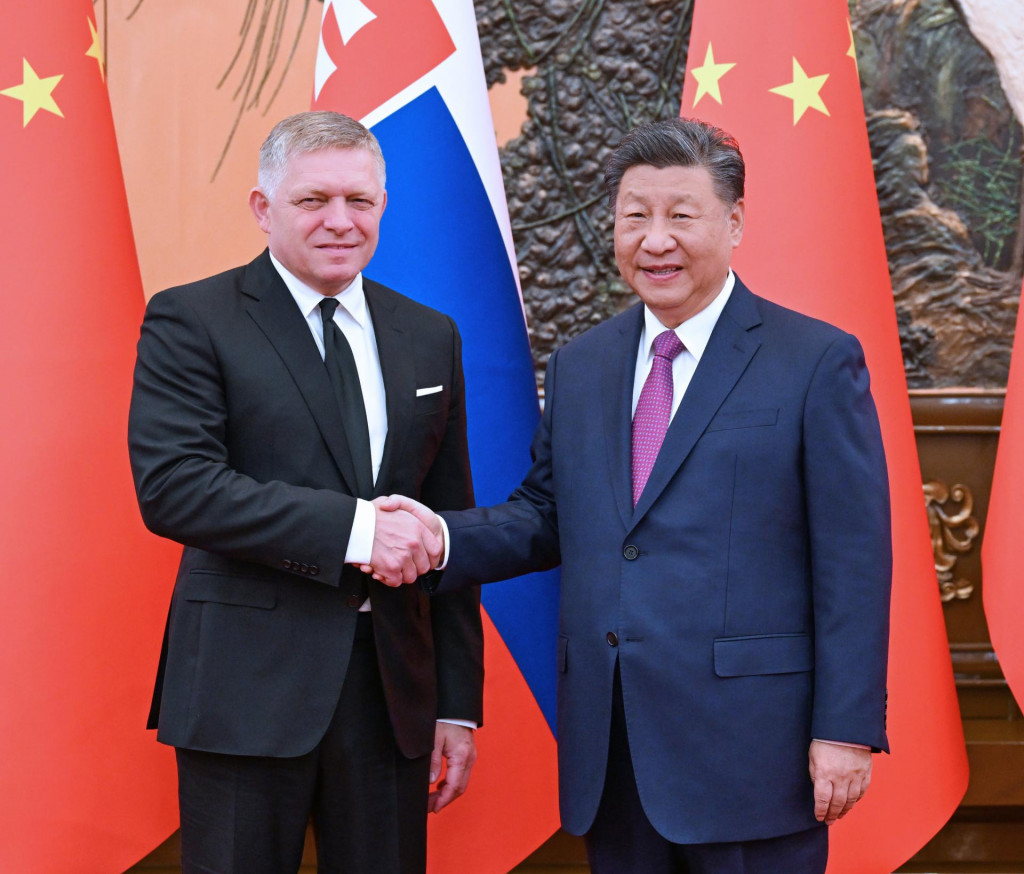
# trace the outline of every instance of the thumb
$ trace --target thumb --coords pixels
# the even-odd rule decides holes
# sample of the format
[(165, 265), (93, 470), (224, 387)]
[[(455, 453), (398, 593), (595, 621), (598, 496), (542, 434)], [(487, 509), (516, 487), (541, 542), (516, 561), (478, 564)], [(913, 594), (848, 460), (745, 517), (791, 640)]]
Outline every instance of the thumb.
[(389, 498), (397, 502), (396, 507), (410, 513), (436, 536), (440, 533), (440, 527), (434, 512), (421, 503), (411, 498), (399, 495), (393, 495)]
[(442, 761), (442, 752), (439, 744), (434, 747), (431, 755), (430, 762), (429, 782), (432, 783), (436, 782), (440, 776)]
[(391, 495), (389, 496), (382, 496), (375, 498), (372, 502), (375, 508), (379, 510), (388, 512), (403, 509), (402, 504), (403, 498), (399, 495)]

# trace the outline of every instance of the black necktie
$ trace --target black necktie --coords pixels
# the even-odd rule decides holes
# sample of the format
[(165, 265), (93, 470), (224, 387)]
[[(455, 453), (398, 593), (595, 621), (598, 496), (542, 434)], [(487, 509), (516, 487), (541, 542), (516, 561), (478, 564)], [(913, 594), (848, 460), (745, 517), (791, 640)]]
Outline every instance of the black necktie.
[(325, 363), (342, 415), (357, 479), (358, 497), (370, 500), (373, 496), (372, 462), (365, 408), (356, 365), (350, 345), (333, 318), (339, 304), (335, 298), (325, 297), (319, 304), (322, 318), (325, 353)]

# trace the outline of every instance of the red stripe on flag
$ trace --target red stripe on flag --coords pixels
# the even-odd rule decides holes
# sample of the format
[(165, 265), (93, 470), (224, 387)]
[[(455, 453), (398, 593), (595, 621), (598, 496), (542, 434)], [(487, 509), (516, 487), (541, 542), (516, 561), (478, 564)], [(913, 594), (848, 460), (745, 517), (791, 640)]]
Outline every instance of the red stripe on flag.
[(695, 11), (681, 112), (719, 125), (738, 138), (747, 164), (746, 229), (734, 263), (739, 274), (754, 289), (775, 301), (836, 324), (859, 337), (865, 349), (888, 460), (894, 525), (894, 573), (890, 639), (888, 731), (893, 756), (876, 756), (872, 788), (851, 814), (831, 830), (830, 874), (888, 873), (916, 852), (948, 820), (967, 787), (967, 762), (933, 560), (863, 110), (846, 5), (842, 0), (751, 4), (737, 0), (699, 0)]
[(428, 73), (455, 51), (455, 46), (431, 0), (377, 0), (368, 6), (376, 17), (358, 29), (345, 45), (334, 5), (326, 10), (321, 30), (322, 45), (338, 70), (329, 76), (313, 102), (312, 109), (331, 109), (359, 119)]
[(475, 874), (505, 874), (551, 835), (558, 818), (558, 801), (555, 742), (542, 713), (498, 631), (484, 611), (486, 685), (484, 697), (485, 725), (476, 732), (478, 755), (466, 796), (430, 819), (428, 836), (429, 874), (471, 870)]
[[(0, 477), (6, 490), (0, 517), (0, 584), (3, 594), (0, 669), (5, 688), (0, 701), (0, 822), (0, 870), (23, 872), (75, 871), (80, 873), (122, 871), (169, 835), (177, 824), (173, 754), (144, 729), (177, 549), (145, 532), (136, 505), (126, 450), (127, 415), (135, 344), (144, 303), (107, 94), (98, 59), (89, 55), (93, 9), (89, 0), (42, 0), (8, 9), (0, 36), (0, 185), (6, 198), (0, 222), (5, 282), (0, 297), (0, 402), (11, 419), (0, 437)], [(37, 109), (26, 124), (26, 104)]]

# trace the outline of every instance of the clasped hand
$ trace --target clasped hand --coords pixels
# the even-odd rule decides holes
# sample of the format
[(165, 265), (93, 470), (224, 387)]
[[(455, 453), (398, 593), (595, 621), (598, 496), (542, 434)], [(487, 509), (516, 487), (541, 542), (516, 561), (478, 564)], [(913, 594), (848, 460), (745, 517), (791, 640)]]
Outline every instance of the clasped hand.
[(358, 566), (365, 573), (371, 574), (375, 580), (394, 587), (414, 582), (420, 576), (439, 566), (444, 553), (444, 543), (440, 520), (430, 509), (413, 499), (398, 495), (377, 498), (373, 502), (375, 513), (375, 531), (370, 564)]

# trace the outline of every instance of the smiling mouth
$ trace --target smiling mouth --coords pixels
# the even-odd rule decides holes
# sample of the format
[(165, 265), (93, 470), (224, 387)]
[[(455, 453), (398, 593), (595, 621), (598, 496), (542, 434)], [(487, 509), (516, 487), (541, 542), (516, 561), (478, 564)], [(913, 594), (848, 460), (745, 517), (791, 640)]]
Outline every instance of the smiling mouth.
[(671, 266), (644, 267), (640, 269), (645, 273), (654, 276), (667, 276), (682, 271), (683, 267), (670, 265)]

